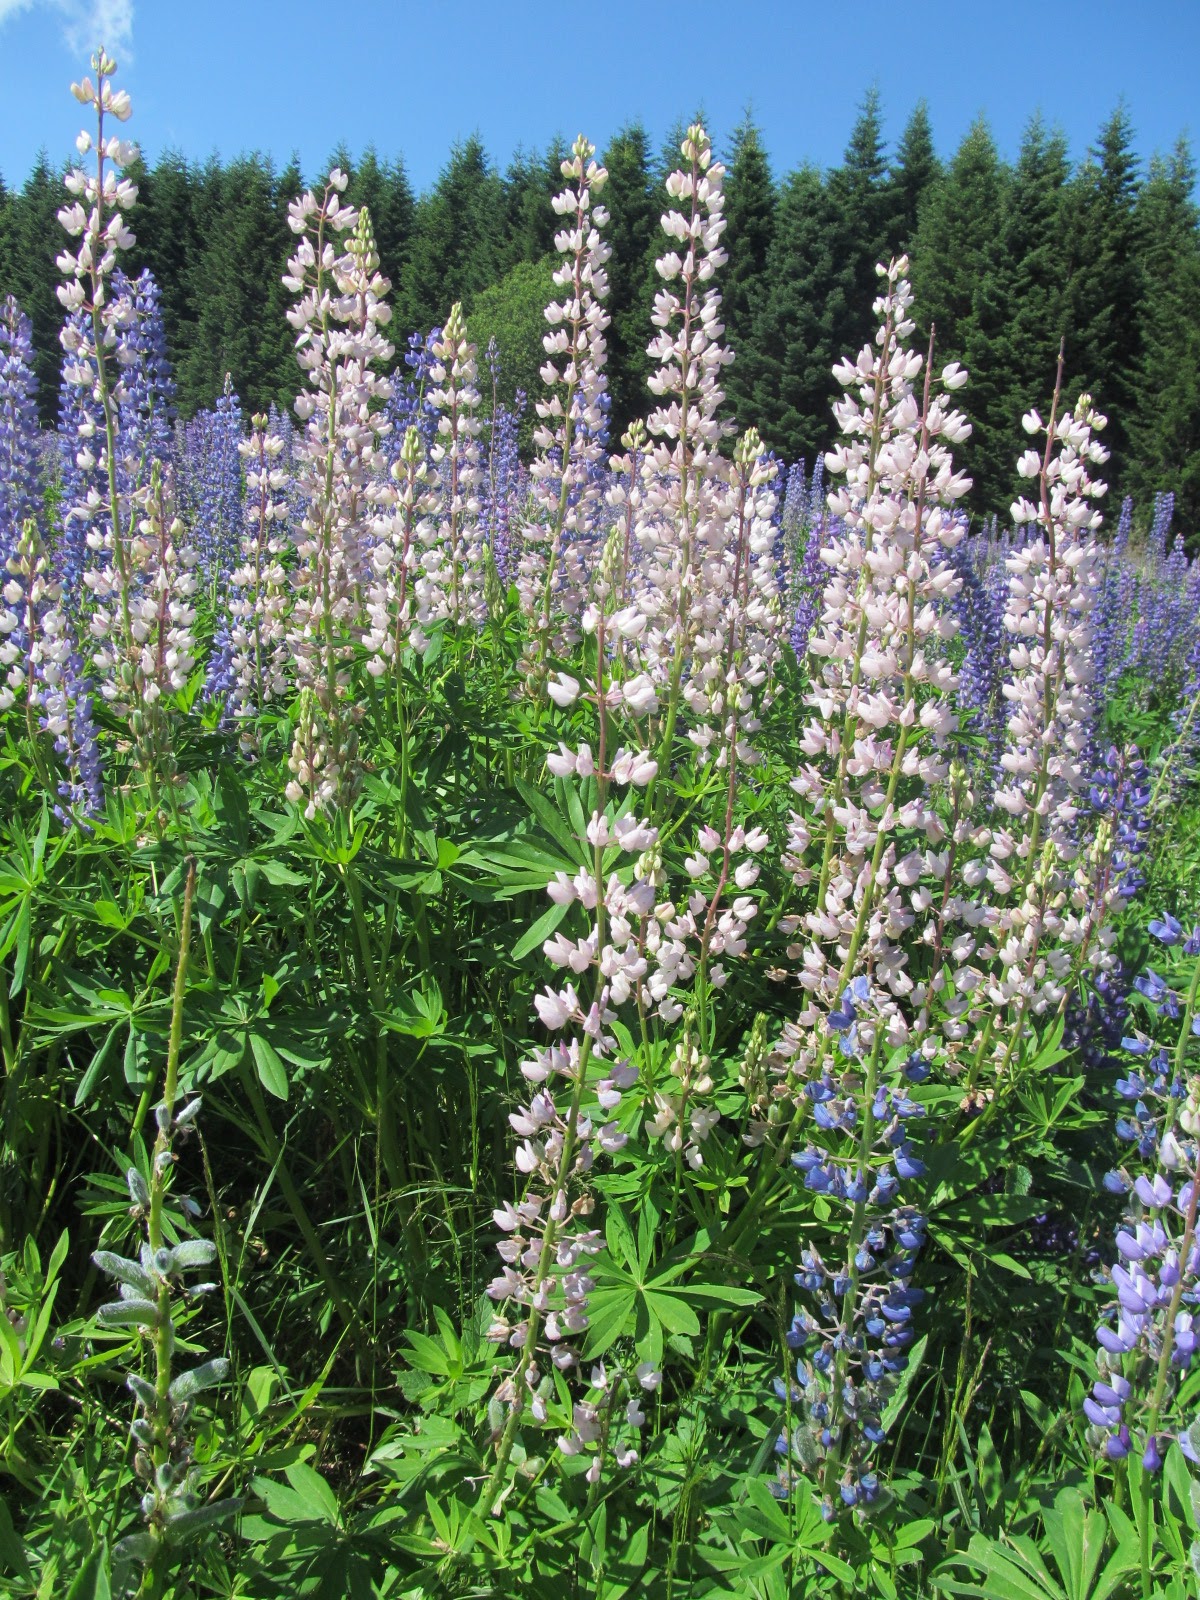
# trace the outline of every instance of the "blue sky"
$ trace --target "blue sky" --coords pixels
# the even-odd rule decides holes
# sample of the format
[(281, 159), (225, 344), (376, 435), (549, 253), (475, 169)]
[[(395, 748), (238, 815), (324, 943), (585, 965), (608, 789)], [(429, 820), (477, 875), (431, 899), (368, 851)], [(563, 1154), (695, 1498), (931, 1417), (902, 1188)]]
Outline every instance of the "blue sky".
[(132, 132), (150, 159), (171, 146), (194, 158), (259, 149), (284, 160), (294, 150), (311, 178), (340, 140), (357, 152), (372, 142), (383, 156), (401, 154), (418, 190), (431, 185), (453, 141), (478, 130), (501, 167), (519, 145), (541, 148), (555, 135), (585, 132), (599, 145), (627, 120), (642, 119), (657, 143), (676, 119), (701, 104), (718, 146), (750, 105), (778, 173), (809, 159), (824, 167), (838, 161), (863, 94), (873, 81), (881, 91), (888, 135), (894, 139), (917, 98), (928, 99), (939, 149), (949, 154), (978, 113), (987, 115), (1003, 154), (1014, 155), (1024, 122), (1037, 108), (1063, 128), (1078, 158), (1120, 97), (1130, 110), (1141, 156), (1169, 148), (1182, 130), (1200, 134), (1200, 2), (1191, 0), (1088, 0), (1080, 7), (1028, 0), (822, 0), (721, 0), (608, 0), (603, 6), (552, 5), (540, 0), (292, 0), (0, 0), (0, 175), (20, 183), (41, 146), (57, 161), (67, 157), (80, 122), (68, 83), (86, 67), (87, 41), (100, 33), (124, 64), (120, 79), (134, 97)]

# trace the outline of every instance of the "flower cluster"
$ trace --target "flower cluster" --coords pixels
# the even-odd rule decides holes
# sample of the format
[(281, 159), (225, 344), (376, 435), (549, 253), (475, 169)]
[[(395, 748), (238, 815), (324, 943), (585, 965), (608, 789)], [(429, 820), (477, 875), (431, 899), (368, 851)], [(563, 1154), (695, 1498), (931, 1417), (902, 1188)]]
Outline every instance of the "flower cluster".
[[(303, 805), (306, 816), (353, 799), (360, 777), (356, 725), (362, 711), (350, 695), (350, 671), (359, 623), (359, 593), (368, 579), (370, 550), (389, 495), (381, 444), (387, 432), (386, 403), (391, 385), (375, 369), (390, 360), (394, 350), (381, 331), (391, 316), (369, 217), (342, 202), (347, 175), (334, 168), (319, 199), (311, 190), (289, 206), (289, 224), (299, 241), (283, 282), (298, 298), (288, 318), (296, 334), (297, 357), (310, 387), (296, 399), (296, 413), (307, 426), (295, 449), (305, 514), (294, 534), (297, 558), (288, 628), (288, 651), (303, 698), (291, 759), (288, 799)], [(345, 250), (339, 253), (335, 241), (348, 234)]]
[[(1126, 1212), (1115, 1238), (1116, 1259), (1104, 1276), (1112, 1298), (1097, 1329), (1097, 1377), (1083, 1406), (1094, 1445), (1113, 1461), (1137, 1450), (1147, 1471), (1158, 1470), (1171, 1437), (1187, 1438), (1172, 1422), (1171, 1403), (1181, 1375), (1190, 1369), (1200, 1336), (1200, 1245), (1196, 1228), (1200, 1189), (1200, 1079), (1188, 1068), (1188, 1045), (1200, 1032), (1196, 1011), (1200, 982), (1200, 927), (1188, 932), (1170, 914), (1151, 920), (1148, 931), (1163, 947), (1170, 975), (1148, 968), (1134, 981), (1135, 996), (1149, 1022), (1121, 1041), (1128, 1063), (1115, 1088), (1128, 1110), (1117, 1119), (1116, 1132), (1128, 1151), (1123, 1163), (1104, 1180), (1111, 1191), (1126, 1195)], [(1167, 1044), (1158, 1042), (1165, 1023), (1170, 1029)]]
[(154, 1381), (132, 1370), (126, 1380), (138, 1410), (130, 1429), (134, 1443), (133, 1471), (143, 1486), (141, 1505), (146, 1531), (126, 1536), (113, 1551), (118, 1565), (143, 1565), (158, 1579), (167, 1553), (218, 1525), (238, 1510), (240, 1499), (202, 1500), (190, 1428), (197, 1398), (226, 1379), (230, 1363), (219, 1357), (179, 1371), (177, 1360), (179, 1296), (192, 1300), (215, 1290), (216, 1283), (189, 1281), (189, 1275), (214, 1263), (218, 1250), (207, 1238), (177, 1238), (181, 1221), (199, 1216), (199, 1207), (189, 1196), (176, 1196), (177, 1218), (169, 1215), (171, 1181), (180, 1146), (195, 1130), (201, 1100), (180, 1096), (178, 1077), (183, 1003), (196, 878), (194, 863), (189, 870), (184, 894), (163, 1098), (154, 1110), (157, 1133), (147, 1172), (135, 1164), (126, 1172), (132, 1214), (145, 1233), (135, 1258), (100, 1249), (93, 1257), (95, 1265), (118, 1285), (119, 1298), (100, 1307), (96, 1318), (103, 1329), (131, 1331), (145, 1340), (150, 1350)]
[[(874, 1001), (869, 981), (861, 975), (847, 988), (827, 1024), (836, 1043), (829, 1057), (802, 1085), (810, 1137), (790, 1158), (810, 1191), (829, 1198), (848, 1213), (847, 1233), (830, 1248), (831, 1261), (815, 1243), (805, 1247), (795, 1281), (805, 1297), (786, 1337), (789, 1347), (798, 1352), (794, 1380), (777, 1380), (777, 1392), (788, 1408), (802, 1407), (802, 1419), (786, 1429), (775, 1446), (784, 1461), (774, 1490), (786, 1497), (800, 1476), (817, 1473), (821, 1479), (823, 1516), (832, 1521), (839, 1508), (869, 1505), (879, 1494), (880, 1480), (872, 1459), (885, 1437), (881, 1415), (907, 1360), (906, 1350), (914, 1337), (913, 1314), (924, 1294), (910, 1282), (925, 1235), (924, 1218), (899, 1198), (904, 1183), (920, 1176), (925, 1169), (911, 1142), (910, 1124), (924, 1115), (924, 1106), (911, 1098), (907, 1080), (890, 1085), (880, 1079), (877, 1049), (865, 1042)], [(909, 1062), (908, 1077), (919, 1082), (928, 1073), (918, 1054)]]
[(561, 259), (553, 279), (564, 298), (550, 302), (545, 313), (549, 329), (542, 339), (547, 359), (540, 372), (549, 392), (534, 404), (539, 421), (533, 436), (538, 453), (531, 468), (531, 514), (522, 521), (517, 581), (523, 609), (536, 641), (531, 671), (539, 687), (547, 652), (563, 653), (579, 638), (580, 618), (586, 602), (588, 554), (603, 487), (598, 470), (602, 460), (606, 393), (607, 263), (611, 251), (601, 235), (609, 214), (595, 199), (607, 181), (607, 171), (594, 160), (595, 147), (581, 135), (560, 168), (568, 186), (552, 201), (556, 214), (568, 220), (554, 240)]
[(40, 516), (38, 430), (31, 324), (11, 294), (0, 303), (0, 562), (14, 553), (28, 519)]

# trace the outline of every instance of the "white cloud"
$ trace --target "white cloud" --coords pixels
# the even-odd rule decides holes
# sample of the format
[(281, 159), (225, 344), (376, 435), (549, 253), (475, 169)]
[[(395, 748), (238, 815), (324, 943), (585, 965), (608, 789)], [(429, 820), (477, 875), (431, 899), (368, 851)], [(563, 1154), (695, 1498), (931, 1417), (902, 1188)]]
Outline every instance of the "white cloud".
[(64, 40), (71, 52), (85, 62), (101, 42), (108, 52), (125, 65), (132, 57), (133, 0), (0, 0), (0, 24), (36, 5), (60, 17)]

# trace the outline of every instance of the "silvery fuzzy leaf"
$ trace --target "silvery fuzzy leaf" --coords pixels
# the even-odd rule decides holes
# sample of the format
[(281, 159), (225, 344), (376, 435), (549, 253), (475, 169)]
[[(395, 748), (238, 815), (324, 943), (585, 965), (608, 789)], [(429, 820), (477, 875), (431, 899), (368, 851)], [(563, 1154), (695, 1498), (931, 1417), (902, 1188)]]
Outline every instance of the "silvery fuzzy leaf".
[(172, 1545), (179, 1545), (192, 1537), (218, 1525), (237, 1513), (245, 1503), (243, 1498), (231, 1497), (168, 1517), (164, 1531), (166, 1540)]
[(792, 1444), (796, 1454), (804, 1466), (811, 1470), (819, 1463), (820, 1458), (816, 1443), (811, 1434), (805, 1427), (801, 1426), (794, 1430)]
[(126, 1179), (130, 1195), (134, 1205), (147, 1209), (150, 1204), (150, 1193), (145, 1179), (136, 1167), (132, 1167), (127, 1170)]
[(159, 1492), (164, 1495), (168, 1495), (178, 1480), (178, 1468), (168, 1461), (159, 1464), (155, 1471), (155, 1484)]
[(202, 1097), (197, 1096), (186, 1104), (177, 1114), (175, 1120), (176, 1129), (184, 1128), (194, 1121), (202, 1106)]
[(148, 1298), (155, 1294), (155, 1285), (139, 1263), (112, 1252), (101, 1250), (93, 1253), (92, 1262), (105, 1274), (134, 1289), (140, 1294)]
[(136, 1373), (129, 1373), (126, 1378), (126, 1386), (146, 1410), (153, 1410), (157, 1404), (157, 1395), (153, 1385)]
[(144, 1417), (139, 1416), (130, 1424), (130, 1434), (137, 1442), (149, 1448), (153, 1446), (155, 1439), (155, 1430), (149, 1421)]
[(112, 1552), (114, 1565), (150, 1562), (157, 1548), (157, 1542), (149, 1532), (139, 1531), (126, 1536), (115, 1544)]
[(157, 1328), (159, 1320), (158, 1307), (154, 1301), (139, 1299), (130, 1299), (101, 1305), (96, 1316), (100, 1322), (111, 1326), (134, 1325), (149, 1328)]
[(202, 1391), (216, 1386), (225, 1380), (230, 1370), (228, 1361), (224, 1358), (214, 1358), (188, 1371), (182, 1372), (170, 1385), (169, 1395), (172, 1402), (178, 1404), (188, 1401)]
[(179, 1271), (208, 1265), (217, 1258), (216, 1246), (211, 1240), (203, 1239), (181, 1241), (171, 1251), (173, 1271)]

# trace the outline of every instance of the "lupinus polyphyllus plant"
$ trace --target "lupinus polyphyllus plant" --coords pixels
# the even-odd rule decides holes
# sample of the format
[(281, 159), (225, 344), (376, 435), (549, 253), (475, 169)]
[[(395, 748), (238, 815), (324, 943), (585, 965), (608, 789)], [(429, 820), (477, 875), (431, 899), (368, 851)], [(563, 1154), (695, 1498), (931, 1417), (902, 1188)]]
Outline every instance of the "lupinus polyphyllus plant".
[[(913, 1312), (924, 1296), (910, 1281), (925, 1235), (925, 1221), (902, 1197), (904, 1182), (920, 1176), (925, 1168), (909, 1143), (909, 1121), (924, 1114), (924, 1107), (910, 1099), (904, 1078), (871, 1084), (871, 1099), (864, 1099), (865, 1083), (874, 1076), (862, 1055), (877, 1049), (864, 1038), (872, 1012), (871, 982), (860, 973), (827, 1021), (837, 1042), (802, 1091), (810, 1109), (806, 1146), (791, 1157), (809, 1190), (829, 1198), (847, 1216), (846, 1237), (830, 1263), (815, 1244), (805, 1248), (795, 1280), (805, 1297), (786, 1337), (789, 1347), (798, 1352), (794, 1380), (776, 1381), (779, 1398), (802, 1415), (778, 1440), (777, 1451), (784, 1459), (775, 1490), (785, 1497), (803, 1476), (819, 1480), (822, 1516), (832, 1521), (839, 1509), (869, 1506), (881, 1491), (874, 1453), (884, 1439), (883, 1409), (907, 1363), (906, 1349), (914, 1337)], [(917, 1054), (904, 1070), (918, 1082), (928, 1071)]]
[[(661, 751), (669, 757), (686, 686), (693, 684), (699, 696), (722, 648), (720, 616), (730, 580), (728, 472), (718, 447), (733, 426), (717, 417), (724, 398), (720, 372), (733, 358), (723, 339), (720, 294), (713, 280), (724, 263), (723, 166), (714, 160), (708, 134), (698, 123), (690, 128), (680, 147), (685, 165), (668, 176), (666, 188), (673, 207), (662, 216), (663, 231), (684, 249), (667, 251), (655, 264), (664, 287), (657, 291), (652, 322), (660, 330), (647, 351), (657, 364), (648, 385), (659, 401), (646, 420), (653, 441), (643, 466), (645, 485), (636, 531), (641, 556), (636, 606), (644, 619), (635, 643), (644, 674), (661, 704)], [(687, 732), (701, 754), (718, 735), (718, 727), (699, 716)]]
[[(963, 535), (950, 509), (970, 484), (954, 467), (949, 445), (967, 437), (969, 425), (934, 389), (933, 373), (926, 365), (922, 401), (912, 387), (925, 362), (905, 346), (913, 327), (906, 258), (883, 270), (887, 288), (875, 305), (881, 322), (874, 342), (837, 370), (848, 392), (837, 408), (839, 425), (852, 440), (827, 456), (829, 469), (847, 482), (828, 498), (841, 523), (823, 557), (831, 571), (818, 630), (809, 642), (814, 678), (806, 699), (813, 713), (800, 744), (809, 761), (792, 784), (810, 810), (793, 814), (785, 863), (798, 887), (816, 886), (813, 907), (800, 921), (808, 943), (793, 946), (807, 1003), (782, 1047), (801, 1072), (821, 1061), (829, 1045), (823, 1023), (859, 971), (871, 970), (876, 992), (874, 1031), (892, 1048), (920, 1041), (927, 1032), (932, 990), (946, 985), (942, 1003), (952, 1012), (956, 976), (974, 941), (945, 938), (943, 892), (950, 863), (944, 850), (951, 770), (945, 741), (956, 725), (950, 700), (955, 678), (944, 647), (956, 628), (948, 607), (960, 584), (949, 555)], [(948, 966), (928, 986), (908, 975), (909, 949), (922, 942), (941, 945)], [(942, 374), (946, 387), (958, 388), (966, 376), (954, 365)]]
[(1120, 1165), (1104, 1179), (1108, 1190), (1126, 1196), (1126, 1211), (1115, 1237), (1116, 1259), (1103, 1278), (1111, 1296), (1097, 1328), (1097, 1377), (1083, 1405), (1092, 1444), (1107, 1458), (1118, 1463), (1134, 1451), (1142, 1462), (1141, 1551), (1143, 1594), (1152, 1594), (1150, 1477), (1159, 1470), (1173, 1438), (1195, 1459), (1195, 1449), (1176, 1404), (1180, 1381), (1191, 1368), (1200, 1338), (1200, 1241), (1196, 1232), (1200, 1199), (1200, 1084), (1193, 1042), (1200, 1033), (1200, 926), (1187, 932), (1170, 913), (1149, 921), (1149, 932), (1163, 950), (1157, 967), (1148, 967), (1135, 979), (1133, 997), (1145, 1026), (1134, 1027), (1121, 1043), (1123, 1072), (1114, 1086), (1124, 1104), (1115, 1129), (1125, 1151)]
[(781, 523), (787, 577), (786, 592), (791, 621), (790, 642), (798, 659), (804, 660), (812, 630), (818, 617), (825, 576), (821, 555), (826, 513), (824, 503), (824, 461), (818, 458), (810, 478), (806, 479), (804, 461), (797, 462), (790, 468), (782, 504)]
[(1106, 486), (1091, 474), (1109, 455), (1095, 435), (1106, 425), (1085, 394), (1074, 410), (1061, 410), (1062, 355), (1048, 423), (1033, 410), (1023, 418), (1027, 434), (1045, 433), (1044, 451), (1026, 450), (1017, 465), (1023, 478), (1037, 480), (1040, 492), (1036, 505), (1023, 497), (1012, 505), (1013, 521), (1029, 530), (1024, 543), (1006, 559), (1011, 578), (1003, 625), (1012, 642), (1003, 693), (1011, 708), (995, 806), (1005, 816), (986, 837), (986, 876), (994, 897), (988, 926), (996, 957), (986, 988), (987, 1012), (971, 1014), (977, 1025), (967, 1086), (969, 1096), (984, 1071), (993, 1083), (1005, 1080), (1033, 1019), (1063, 1009), (1072, 977), (1102, 957), (1104, 921), (1092, 915), (1096, 890), (1090, 874), (1104, 871), (1105, 840), (1081, 862), (1078, 820), (1088, 777), (1086, 762), (1091, 722), (1089, 693), (1091, 627), (1098, 584), (1096, 531), (1103, 520), (1097, 506)]
[(33, 353), (31, 324), (11, 294), (0, 303), (0, 562), (14, 554), (27, 520), (40, 514), (39, 430), (36, 403), (36, 381), (32, 368)]
[(96, 109), (97, 133), (81, 132), (76, 144), (81, 154), (95, 153), (95, 170), (73, 169), (64, 182), (75, 200), (60, 212), (60, 222), (79, 245), (57, 258), (67, 281), (57, 292), (68, 315), (62, 331), (64, 384), (81, 392), (71, 417), (79, 431), (74, 459), (82, 495), (66, 512), (85, 531), (91, 562), (83, 575), (91, 601), (86, 608), (94, 677), (102, 694), (128, 722), (135, 761), (153, 784), (172, 773), (170, 710), (172, 699), (184, 688), (193, 663), (194, 558), (175, 513), (173, 469), (162, 461), (170, 446), (169, 402), (155, 290), (145, 277), (134, 284), (113, 282), (116, 253), (134, 242), (123, 215), (136, 198), (136, 186), (118, 174), (133, 160), (137, 148), (105, 130), (107, 118), (128, 119), (129, 95), (111, 88), (115, 64), (102, 50), (92, 60), (97, 79), (72, 86), (77, 100)]
[(365, 607), (368, 625), (363, 642), (368, 653), (367, 670), (376, 678), (392, 670), (405, 646), (422, 647), (426, 637), (416, 619), (416, 592), (424, 535), (434, 536), (439, 501), (437, 473), (427, 460), (416, 424), (407, 427), (399, 457), (389, 472), (394, 484), (394, 502), (386, 536), (372, 550), (372, 578)]
[(579, 638), (579, 619), (586, 602), (590, 519), (603, 490), (596, 470), (601, 460), (607, 356), (605, 333), (610, 320), (603, 304), (608, 292), (606, 265), (611, 252), (601, 235), (609, 214), (595, 199), (607, 181), (607, 171), (594, 160), (595, 148), (580, 134), (560, 169), (569, 186), (553, 199), (555, 213), (569, 220), (554, 239), (561, 259), (553, 280), (565, 296), (545, 308), (550, 330), (542, 339), (547, 358), (540, 372), (549, 393), (535, 403), (539, 422), (533, 437), (538, 453), (531, 469), (533, 490), (531, 513), (522, 523), (517, 582), (532, 638), (529, 668), (535, 688), (542, 687), (547, 653), (567, 651)]
[[(968, 959), (975, 949), (969, 904), (950, 892), (955, 850), (963, 841), (966, 776), (947, 759), (954, 674), (944, 651), (955, 627), (949, 608), (960, 582), (950, 557), (963, 532), (951, 509), (970, 484), (955, 469), (949, 446), (968, 436), (969, 425), (936, 391), (930, 362), (907, 348), (912, 300), (903, 258), (884, 268), (875, 341), (836, 369), (847, 393), (835, 412), (848, 442), (829, 454), (826, 465), (846, 483), (828, 496), (836, 522), (823, 558), (830, 570), (818, 629), (810, 640), (812, 716), (800, 742), (810, 761), (792, 784), (809, 808), (792, 816), (785, 862), (799, 888), (817, 887), (811, 910), (788, 925), (807, 939), (790, 947), (806, 999), (774, 1051), (775, 1068), (795, 1109), (777, 1153), (807, 1140), (792, 1156), (809, 1186), (845, 1201), (850, 1219), (830, 1269), (813, 1253), (797, 1281), (817, 1294), (818, 1315), (803, 1314), (792, 1331), (795, 1344), (817, 1341), (784, 1393), (805, 1415), (782, 1445), (790, 1461), (812, 1466), (819, 1455), (823, 1514), (869, 1502), (879, 1490), (871, 1453), (882, 1437), (879, 1406), (889, 1378), (901, 1369), (915, 1295), (906, 1286), (923, 1225), (895, 1199), (901, 1181), (922, 1171), (905, 1129), (919, 1109), (908, 1097), (906, 1076), (921, 1079), (939, 1048), (930, 1022), (935, 1002), (953, 1033)], [(909, 952), (924, 943), (932, 952), (931, 976), (909, 973)], [(956, 390), (966, 377), (955, 364), (941, 374), (944, 387)], [(751, 1131), (759, 1143), (770, 1135), (762, 1121)], [(913, 390), (924, 367), (922, 399)]]
[(182, 462), (182, 494), (202, 575), (215, 605), (239, 552), (242, 530), (242, 506), (243, 486), (240, 454), (243, 441), (241, 405), (229, 375), (214, 409), (200, 411), (186, 424)]
[[(388, 425), (383, 406), (391, 386), (375, 369), (392, 357), (393, 348), (381, 331), (392, 315), (384, 299), (391, 285), (381, 274), (369, 216), (342, 203), (347, 177), (335, 167), (319, 200), (311, 190), (289, 206), (289, 224), (300, 240), (283, 283), (299, 297), (288, 318), (297, 335), (297, 358), (311, 386), (297, 398), (296, 409), (307, 428), (295, 447), (306, 514), (295, 536), (298, 557), (287, 641), (301, 695), (287, 797), (304, 806), (305, 816), (352, 800), (360, 778), (356, 724), (362, 711), (351, 699), (350, 664), (356, 644), (363, 587), (368, 582), (375, 525), (388, 492), (380, 446)], [(335, 241), (349, 232), (350, 237), (341, 255)]]
[(240, 558), (229, 577), (229, 635), (231, 676), (230, 709), (238, 723), (243, 747), (253, 748), (256, 735), (254, 719), (268, 702), (281, 696), (286, 688), (286, 630), (289, 590), (283, 558), (287, 545), (284, 528), (289, 510), (284, 495), (288, 478), (282, 463), (284, 439), (270, 429), (268, 416), (259, 413), (252, 418), (250, 436), (236, 445), (245, 467), (245, 501), (243, 509)]
[(417, 525), (417, 536), (421, 549), (413, 586), (417, 620), (423, 629), (446, 619), (455, 625), (478, 625), (486, 615), (480, 493), (482, 472), (479, 438), (482, 430), (475, 346), (468, 340), (461, 305), (455, 304), (438, 339), (432, 344), (433, 362), (429, 370), (430, 402), (438, 416), (430, 457), (437, 487), (430, 514)]
[[(621, 1006), (640, 1004), (649, 963), (640, 929), (655, 911), (658, 897), (651, 873), (657, 831), (616, 798), (620, 790), (644, 790), (656, 777), (656, 763), (643, 751), (614, 745), (625, 704), (624, 685), (611, 669), (607, 642), (615, 603), (620, 543), (619, 531), (607, 543), (583, 623), (595, 640), (594, 676), (572, 690), (594, 714), (598, 746), (564, 750), (553, 766), (564, 783), (578, 777), (582, 804), (591, 817), (579, 843), (582, 867), (573, 877), (560, 872), (547, 891), (557, 905), (577, 909), (586, 931), (573, 937), (560, 932), (543, 945), (549, 962), (572, 979), (535, 997), (539, 1020), (557, 1039), (522, 1063), (521, 1072), (536, 1092), (510, 1119), (520, 1139), (516, 1165), (525, 1182), (521, 1198), (496, 1210), (503, 1270), (487, 1291), (501, 1305), (488, 1334), (518, 1352), (517, 1368), (501, 1383), (495, 1398), (506, 1409), (495, 1466), (480, 1501), (485, 1514), (496, 1505), (525, 1415), (558, 1428), (563, 1454), (594, 1453), (588, 1476), (598, 1482), (606, 1450), (625, 1465), (637, 1458), (631, 1444), (621, 1443), (614, 1406), (626, 1390), (625, 1427), (639, 1427), (641, 1414), (627, 1376), (597, 1367), (584, 1394), (563, 1410), (552, 1373), (569, 1374), (579, 1367), (577, 1341), (588, 1325), (589, 1259), (603, 1249), (603, 1234), (595, 1225), (588, 1175), (596, 1158), (620, 1149), (628, 1138), (614, 1118), (624, 1091), (637, 1081), (637, 1069), (621, 1058), (611, 1026)], [(632, 882), (621, 863), (635, 858)]]
[(500, 404), (498, 396), (500, 369), (499, 353), (494, 338), (489, 342), (485, 355), (491, 387), (491, 404), (487, 427), (486, 461), (481, 517), (483, 533), (501, 583), (506, 587), (516, 576), (517, 555), (513, 542), (513, 521), (520, 474), (518, 435), (520, 420), (526, 405), (526, 392), (518, 388), (512, 410)]
[(215, 1262), (217, 1251), (211, 1240), (178, 1237), (179, 1219), (199, 1214), (197, 1205), (186, 1197), (177, 1197), (172, 1216), (171, 1181), (179, 1146), (195, 1129), (200, 1099), (182, 1100), (179, 1089), (179, 1066), (183, 1035), (183, 1015), (196, 877), (195, 863), (189, 863), (182, 908), (163, 1096), (155, 1109), (157, 1133), (147, 1173), (133, 1165), (126, 1174), (133, 1212), (145, 1232), (137, 1257), (128, 1258), (106, 1250), (95, 1252), (93, 1263), (119, 1286), (119, 1299), (101, 1306), (96, 1318), (104, 1329), (137, 1329), (148, 1347), (152, 1377), (131, 1370), (126, 1381), (135, 1401), (137, 1413), (130, 1429), (134, 1443), (134, 1470), (143, 1487), (141, 1510), (147, 1528), (123, 1539), (114, 1550), (115, 1565), (141, 1566), (143, 1576), (136, 1592), (150, 1600), (160, 1594), (173, 1555), (234, 1514), (242, 1503), (235, 1499), (203, 1500), (193, 1458), (192, 1421), (197, 1397), (221, 1383), (228, 1375), (229, 1363), (221, 1357), (180, 1369), (177, 1350), (179, 1303), (212, 1292), (216, 1284), (188, 1282), (188, 1275)]

